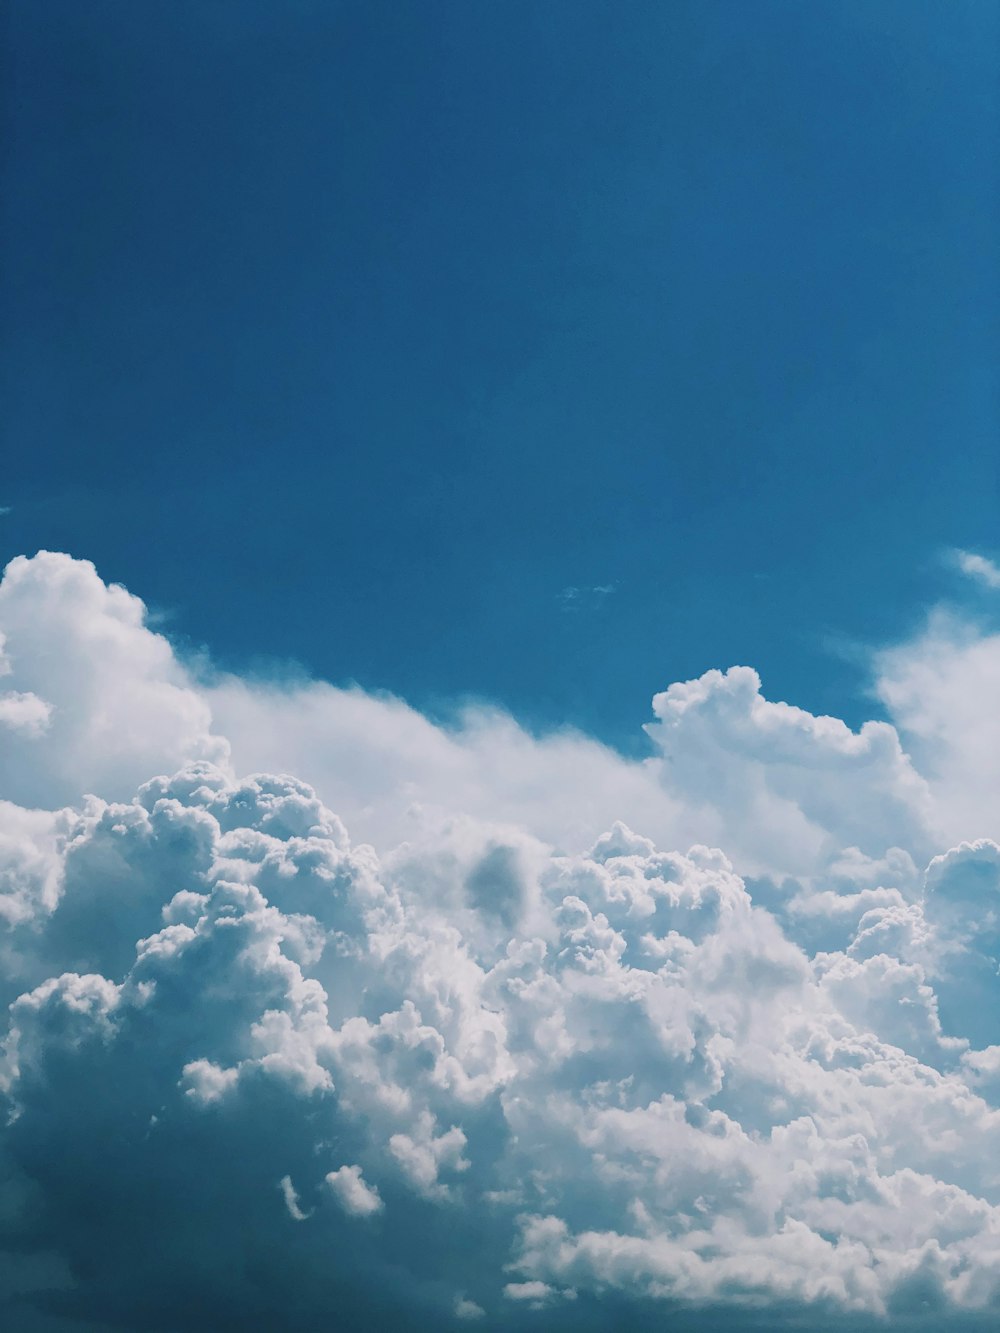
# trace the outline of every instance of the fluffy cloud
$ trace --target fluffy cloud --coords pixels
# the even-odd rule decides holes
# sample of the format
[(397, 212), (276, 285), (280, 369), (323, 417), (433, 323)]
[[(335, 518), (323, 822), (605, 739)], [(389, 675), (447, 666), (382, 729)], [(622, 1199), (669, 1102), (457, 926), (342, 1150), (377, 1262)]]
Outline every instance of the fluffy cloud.
[[(359, 1166), (347, 1165), (327, 1174), (326, 1182), (338, 1200), (342, 1208), (350, 1215), (361, 1217), (368, 1217), (382, 1210), (383, 1204), (378, 1191), (364, 1182)], [(305, 1220), (300, 1214), (299, 1220)]]
[(44, 551), (32, 559), (20, 557), (10, 562), (0, 583), (0, 630), (4, 637), (2, 664), (10, 691), (0, 700), (0, 724), (16, 727), (0, 748), (0, 794), (23, 804), (47, 806), (74, 801), (87, 791), (126, 798), (149, 773), (195, 756), (224, 762), (226, 742), (210, 734), (210, 709), (190, 686), (187, 673), (177, 662), (167, 641), (146, 627), (144, 604), (121, 587), (104, 585), (91, 564)]
[(857, 734), (838, 719), (813, 716), (804, 710), (764, 699), (758, 674), (748, 667), (735, 667), (726, 672), (710, 671), (697, 680), (673, 685), (652, 699), (657, 721), (645, 727), (669, 763), (682, 800), (711, 810), (717, 821), (715, 842), (734, 832), (747, 867), (770, 868), (780, 864), (785, 873), (808, 873), (810, 868), (826, 864), (848, 847), (879, 856), (892, 846), (923, 848), (933, 816), (925, 783), (912, 766), (892, 725), (868, 721)]
[(8, 683), (38, 700), (48, 724), (11, 737), (0, 752), (0, 794), (21, 804), (51, 807), (93, 792), (107, 799), (126, 799), (146, 777), (194, 758), (209, 760), (230, 772), (293, 772), (312, 784), (360, 837), (384, 851), (447, 823), (458, 813), (519, 829), (563, 850), (580, 851), (622, 816), (662, 845), (723, 844), (747, 871), (811, 877), (850, 846), (877, 857), (896, 845), (926, 856), (939, 847), (926, 783), (914, 771), (891, 727), (872, 722), (856, 736), (841, 722), (764, 699), (757, 674), (745, 667), (715, 672), (657, 695), (649, 758), (632, 762), (586, 736), (566, 731), (535, 738), (504, 713), (483, 707), (467, 709), (451, 727), (436, 726), (400, 700), (314, 682), (287, 686), (194, 672), (176, 659), (168, 642), (145, 625), (143, 603), (119, 586), (105, 586), (90, 563), (44, 552), (11, 562), (0, 585), (0, 630), (5, 633)]
[(878, 660), (877, 692), (907, 738), (908, 747), (925, 777), (938, 824), (950, 841), (971, 840), (997, 830), (1000, 783), (1000, 710), (996, 706), (997, 683), (1000, 679), (1000, 633), (990, 632), (944, 608), (934, 612), (922, 633), (913, 641), (882, 652)]
[[(951, 816), (944, 766), (919, 770), (889, 724), (860, 730), (764, 699), (756, 674), (742, 667), (669, 688), (655, 699), (649, 760), (631, 763), (580, 735), (532, 738), (504, 715), (480, 711), (443, 730), (399, 702), (313, 684), (286, 689), (196, 677), (144, 623), (141, 603), (64, 556), (11, 565), (0, 591), (0, 621), (12, 685), (50, 706), (47, 730), (10, 732), (0, 774), (0, 915), (7, 1024), (0, 1069), (2, 1202), (0, 1295), (16, 1328), (170, 1330), (452, 1327), (694, 1327), (821, 1326), (994, 1326), (1000, 1274), (1000, 850), (987, 816), (949, 851), (931, 845)], [(920, 675), (924, 640), (884, 662), (883, 692), (904, 678), (925, 711), (938, 696)], [(259, 757), (275, 772), (238, 776)]]

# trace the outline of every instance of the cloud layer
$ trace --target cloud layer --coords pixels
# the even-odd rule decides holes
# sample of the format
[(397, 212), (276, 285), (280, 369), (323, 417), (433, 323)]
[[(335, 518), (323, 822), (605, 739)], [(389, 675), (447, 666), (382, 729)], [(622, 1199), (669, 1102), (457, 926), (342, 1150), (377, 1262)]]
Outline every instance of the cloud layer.
[(0, 1291), (19, 1329), (164, 1330), (498, 1327), (727, 1327), (940, 1326), (942, 1319), (990, 1329), (1000, 1302), (1000, 870), (991, 695), (1000, 676), (1000, 639), (945, 616), (879, 662), (878, 690), (903, 729), (872, 722), (860, 731), (765, 698), (753, 670), (714, 671), (655, 696), (649, 759), (631, 762), (576, 733), (533, 738), (506, 715), (481, 709), (439, 728), (401, 702), (313, 682), (286, 687), (194, 674), (146, 624), (141, 602), (66, 556), (14, 560), (0, 586), (5, 694), (0, 699), (0, 989), (9, 1008), (2, 1071)]

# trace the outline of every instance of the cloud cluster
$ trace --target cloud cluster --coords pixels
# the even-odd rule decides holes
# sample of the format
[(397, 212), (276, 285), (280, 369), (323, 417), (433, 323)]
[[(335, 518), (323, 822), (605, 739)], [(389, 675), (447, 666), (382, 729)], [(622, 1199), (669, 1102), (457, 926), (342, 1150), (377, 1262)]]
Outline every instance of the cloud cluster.
[[(481, 712), (444, 731), (400, 703), (315, 684), (281, 690), (234, 679), (199, 682), (144, 623), (141, 603), (65, 556), (13, 563), (0, 590), (10, 683), (48, 708), (45, 728), (12, 730), (0, 771), (0, 988), (9, 1014), (0, 1069), (3, 1108), (0, 1296), (18, 1329), (460, 1328), (779, 1327), (994, 1325), (1000, 1298), (1000, 847), (995, 823), (935, 856), (944, 768), (922, 776), (888, 723), (850, 728), (765, 699), (755, 673), (740, 667), (669, 688), (654, 701), (650, 759), (632, 764), (579, 735), (532, 738), (504, 716)], [(281, 741), (311, 779), (241, 774), (246, 753), (278, 757)], [(954, 641), (951, 663), (974, 649)]]

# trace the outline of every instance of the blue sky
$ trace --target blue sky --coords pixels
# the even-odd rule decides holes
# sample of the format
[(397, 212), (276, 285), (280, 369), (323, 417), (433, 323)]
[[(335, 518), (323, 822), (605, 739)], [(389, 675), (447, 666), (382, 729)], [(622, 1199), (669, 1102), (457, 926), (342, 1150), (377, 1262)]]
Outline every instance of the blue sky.
[[(535, 725), (572, 722), (621, 745), (632, 741), (654, 690), (714, 666), (752, 662), (772, 695), (859, 721), (872, 711), (862, 672), (831, 654), (831, 644), (880, 643), (912, 625), (938, 590), (942, 547), (997, 548), (997, 9), (990, 3), (589, 3), (65, 3), (7, 5), (4, 212), (5, 556), (44, 546), (86, 555), (170, 616), (170, 630), (229, 663), (292, 658), (317, 675), (393, 690), (426, 707), (469, 693), (498, 700)], [(614, 589), (566, 600), (563, 589)]]

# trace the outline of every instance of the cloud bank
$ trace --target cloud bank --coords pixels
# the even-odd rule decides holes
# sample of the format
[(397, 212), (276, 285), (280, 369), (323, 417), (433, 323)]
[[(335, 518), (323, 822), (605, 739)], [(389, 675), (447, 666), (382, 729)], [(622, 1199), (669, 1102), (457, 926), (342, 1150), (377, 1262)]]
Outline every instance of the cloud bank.
[(0, 1307), (18, 1330), (109, 1330), (561, 1328), (995, 1327), (1000, 1298), (1000, 854), (998, 821), (1000, 638), (946, 613), (877, 661), (877, 690), (896, 725), (874, 721), (859, 730), (765, 698), (757, 674), (742, 666), (672, 685), (653, 699), (649, 758), (633, 762), (575, 732), (534, 737), (501, 712), (473, 709), (444, 729), (399, 701), (314, 682), (285, 686), (195, 672), (146, 624), (143, 604), (81, 561), (50, 553), (11, 562), (0, 586), (0, 947), (3, 1005)]

